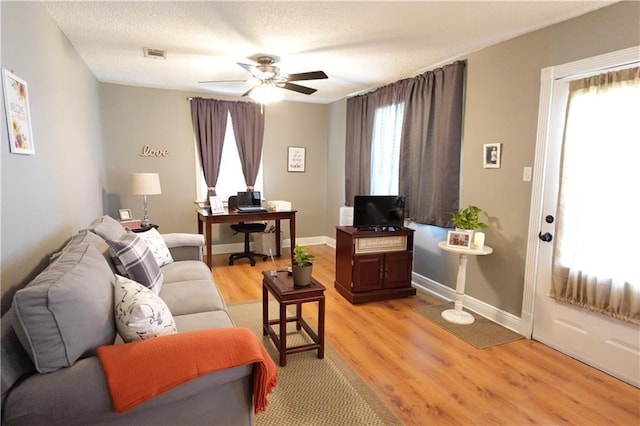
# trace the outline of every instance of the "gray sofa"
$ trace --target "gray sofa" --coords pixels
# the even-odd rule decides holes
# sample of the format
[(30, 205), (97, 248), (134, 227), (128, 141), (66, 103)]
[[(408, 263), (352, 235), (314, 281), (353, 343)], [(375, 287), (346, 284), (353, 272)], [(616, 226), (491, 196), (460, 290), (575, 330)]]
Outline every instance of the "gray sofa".
[[(121, 343), (114, 324), (113, 303), (113, 288), (116, 270), (106, 241), (95, 233), (97, 227), (114, 229), (115, 220), (105, 217), (96, 220), (89, 229), (76, 234), (60, 253), (53, 256), (50, 265), (22, 290), (16, 293), (12, 307), (2, 318), (1, 345), (2, 425), (76, 425), (102, 424), (157, 425), (252, 424), (254, 414), (252, 396), (252, 365), (237, 367), (204, 375), (176, 387), (120, 414), (114, 411), (106, 378), (95, 350), (100, 345)], [(190, 234), (168, 234), (162, 235), (175, 261), (160, 268), (164, 280), (159, 295), (171, 311), (178, 332), (234, 326), (208, 268), (202, 261), (203, 236)], [(46, 341), (39, 349), (24, 330), (29, 321), (41, 321), (54, 328), (54, 342)], [(38, 311), (33, 305), (43, 302), (37, 298), (45, 298), (46, 311)], [(30, 292), (29, 297), (21, 296), (21, 291)]]

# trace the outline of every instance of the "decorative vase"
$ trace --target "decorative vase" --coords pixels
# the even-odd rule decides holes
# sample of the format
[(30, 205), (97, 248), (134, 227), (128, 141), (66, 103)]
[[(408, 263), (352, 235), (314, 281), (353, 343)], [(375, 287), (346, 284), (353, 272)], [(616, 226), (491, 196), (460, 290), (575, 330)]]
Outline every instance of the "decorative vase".
[(314, 265), (305, 266), (301, 266), (293, 265), (292, 270), (292, 274), (294, 286), (301, 287), (305, 287), (311, 284), (312, 266)]

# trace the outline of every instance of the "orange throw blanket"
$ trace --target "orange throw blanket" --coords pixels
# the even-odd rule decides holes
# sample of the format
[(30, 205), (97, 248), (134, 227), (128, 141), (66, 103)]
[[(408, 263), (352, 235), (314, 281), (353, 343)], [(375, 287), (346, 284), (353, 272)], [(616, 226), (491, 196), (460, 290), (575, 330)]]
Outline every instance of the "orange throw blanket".
[(260, 341), (248, 328), (233, 327), (180, 333), (126, 344), (100, 346), (97, 351), (108, 382), (114, 407), (117, 412), (121, 413), (174, 387), (200, 376), (224, 369), (255, 363), (253, 374), (253, 397), (255, 414), (264, 411), (268, 405), (267, 396), (276, 385), (278, 372), (277, 367)]

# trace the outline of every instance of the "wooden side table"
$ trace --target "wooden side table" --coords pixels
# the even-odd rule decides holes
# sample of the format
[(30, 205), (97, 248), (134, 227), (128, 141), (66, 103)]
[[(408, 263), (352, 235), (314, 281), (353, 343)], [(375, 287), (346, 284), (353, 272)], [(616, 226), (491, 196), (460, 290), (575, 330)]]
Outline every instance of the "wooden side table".
[(454, 309), (444, 310), (441, 315), (444, 319), (452, 323), (465, 325), (472, 324), (475, 320), (473, 316), (467, 312), (463, 312), (463, 300), (466, 282), (466, 268), (469, 255), (487, 255), (492, 253), (493, 249), (486, 245), (482, 248), (478, 249), (471, 248), (471, 249), (449, 246), (446, 241), (438, 243), (439, 248), (445, 251), (458, 254), (459, 260), (456, 284), (455, 295)]
[[(278, 271), (276, 276), (271, 276), (270, 271), (263, 271), (263, 335), (269, 335), (279, 352), (279, 366), (286, 366), (286, 355), (294, 353), (318, 349), (318, 358), (322, 359), (324, 355), (325, 292), (325, 287), (313, 278), (311, 284), (306, 287), (295, 287), (291, 276), (285, 271)], [(287, 348), (286, 341), (287, 336), (286, 327), (288, 322), (295, 322), (297, 330), (304, 329), (311, 339), (313, 343)], [(318, 317), (317, 334), (302, 317), (302, 304), (318, 301)], [(279, 304), (279, 319), (269, 320), (268, 296), (270, 292)], [(296, 305), (296, 311), (295, 316), (287, 317), (287, 309), (288, 305)], [(277, 324), (280, 332), (276, 334), (272, 326)]]

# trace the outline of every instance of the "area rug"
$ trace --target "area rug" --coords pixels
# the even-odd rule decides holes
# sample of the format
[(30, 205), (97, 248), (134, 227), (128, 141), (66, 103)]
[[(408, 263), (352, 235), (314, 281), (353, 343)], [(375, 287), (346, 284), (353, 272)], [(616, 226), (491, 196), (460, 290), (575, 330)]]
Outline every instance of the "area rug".
[[(400, 425), (401, 423), (336, 351), (325, 340), (325, 358), (318, 359), (316, 350), (287, 355), (287, 365), (279, 368), (278, 383), (274, 391), (269, 397), (269, 404), (266, 411), (255, 416), (255, 425)], [(230, 304), (228, 310), (235, 324), (252, 330), (263, 342), (269, 353), (277, 364), (279, 359), (277, 351), (269, 336), (262, 337), (262, 301), (253, 301), (248, 303)], [(287, 347), (309, 342), (307, 334), (295, 330), (295, 324), (290, 323), (287, 333)], [(278, 317), (278, 306), (276, 302), (270, 302), (270, 320)], [(315, 328), (314, 323), (310, 322), (311, 326)]]
[(452, 301), (451, 303), (418, 307), (413, 309), (419, 314), (435, 323), (461, 339), (477, 348), (482, 349), (514, 341), (523, 338), (523, 336), (502, 326), (483, 317), (468, 311), (475, 319), (475, 323), (468, 325), (463, 325), (451, 323), (444, 319), (441, 315), (442, 311), (449, 309), (453, 309), (454, 305)]

